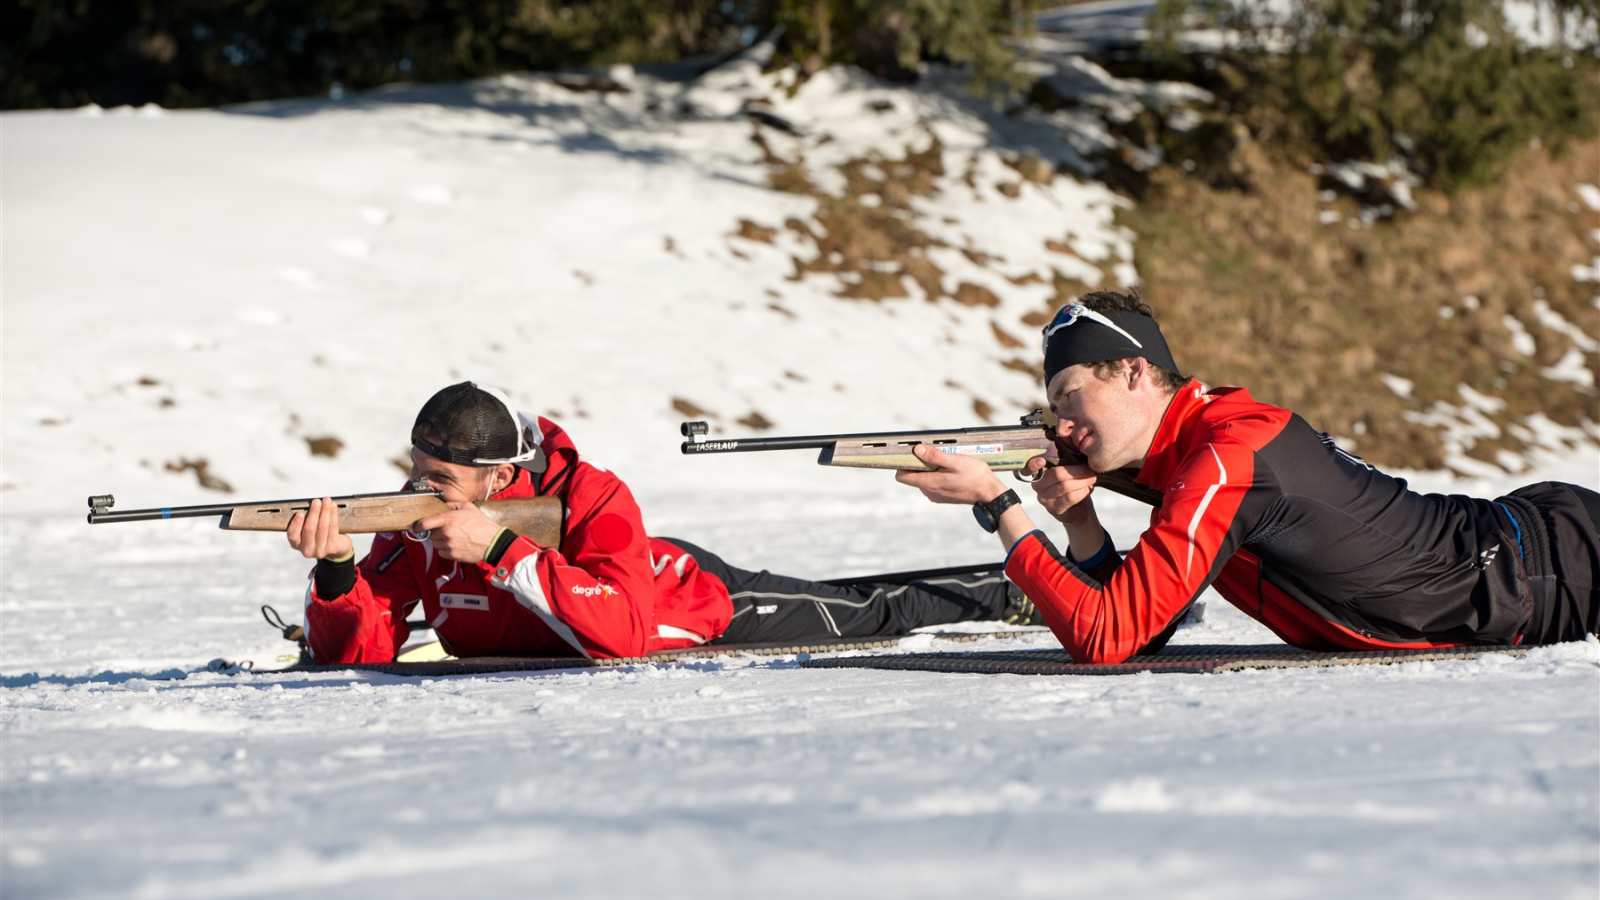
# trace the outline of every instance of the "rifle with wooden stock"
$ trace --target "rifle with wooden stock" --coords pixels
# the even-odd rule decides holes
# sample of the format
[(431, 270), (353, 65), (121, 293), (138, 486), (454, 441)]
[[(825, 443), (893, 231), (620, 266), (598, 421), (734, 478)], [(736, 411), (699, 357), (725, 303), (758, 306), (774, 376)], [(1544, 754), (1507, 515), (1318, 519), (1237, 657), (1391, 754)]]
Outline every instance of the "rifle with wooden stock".
[[(978, 457), (996, 471), (1012, 471), (1019, 480), (1024, 480), (1019, 471), (1033, 458), (1043, 456), (1049, 465), (1082, 464), (1085, 458), (1059, 444), (1051, 428), (1045, 425), (1042, 410), (1036, 410), (1020, 419), (1020, 426), (986, 426), (940, 430), (721, 439), (707, 439), (708, 425), (702, 421), (684, 421), (679, 428), (684, 440), (680, 450), (685, 455), (801, 449), (819, 449), (819, 465), (921, 471), (932, 470), (912, 453), (912, 447), (925, 443), (945, 452)], [(1153, 506), (1160, 506), (1161, 492), (1135, 482), (1136, 470), (1119, 470), (1097, 475), (1097, 486)]]
[[(220, 529), (244, 531), (285, 531), (293, 514), (309, 510), (310, 498), (238, 504), (219, 504), (112, 511), (116, 499), (109, 494), (89, 497), (88, 523), (94, 524), (220, 516)], [(339, 510), (339, 530), (347, 535), (402, 531), (419, 540), (427, 539), (429, 532), (415, 529), (416, 522), (450, 510), (440, 492), (428, 489), (425, 482), (418, 482), (411, 491), (359, 494), (332, 498)], [(562, 529), (562, 505), (557, 497), (535, 497), (505, 500), (491, 500), (476, 504), (491, 520), (545, 547), (559, 547)]]

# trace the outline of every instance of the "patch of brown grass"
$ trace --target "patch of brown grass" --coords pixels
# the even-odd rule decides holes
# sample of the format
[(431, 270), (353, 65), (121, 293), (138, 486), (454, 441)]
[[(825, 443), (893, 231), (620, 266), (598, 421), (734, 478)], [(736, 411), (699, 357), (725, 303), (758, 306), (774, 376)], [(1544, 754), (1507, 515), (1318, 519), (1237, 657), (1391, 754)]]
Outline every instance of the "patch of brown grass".
[(946, 246), (917, 226), (911, 200), (937, 194), (937, 179), (945, 175), (940, 141), (929, 131), (928, 146), (919, 149), (907, 145), (899, 157), (875, 153), (843, 163), (838, 169), (847, 186), (837, 195), (824, 192), (805, 174), (803, 160), (787, 161), (776, 155), (758, 133), (770, 184), (777, 190), (814, 196), (819, 205), (810, 220), (791, 217), (782, 226), (815, 249), (811, 258), (793, 257), (794, 270), (788, 278), (798, 281), (812, 275), (834, 275), (840, 283), (837, 296), (848, 299), (879, 301), (909, 298), (913, 283), (931, 300), (952, 296), (944, 286), (943, 271), (926, 257), (929, 248)]
[(1055, 171), (1051, 164), (1038, 156), (1030, 155), (1023, 155), (1016, 157), (1007, 157), (1002, 161), (1008, 166), (1016, 171), (1027, 182), (1042, 185), (1049, 185), (1054, 181)]
[(738, 229), (734, 232), (734, 236), (761, 243), (772, 244), (778, 234), (778, 229), (760, 225), (748, 219), (740, 218), (738, 222)]
[(672, 397), (671, 404), (673, 409), (682, 415), (690, 419), (699, 419), (709, 417), (715, 418), (716, 414), (700, 407), (689, 400), (679, 397)]
[(1024, 346), (1024, 342), (1016, 338), (1000, 326), (998, 322), (991, 321), (991, 329), (996, 339), (1002, 348), (1009, 349), (1016, 349)]
[(326, 435), (314, 437), (305, 437), (311, 455), (316, 456), (336, 457), (345, 445), (343, 441), (335, 436)]
[(181, 458), (176, 461), (169, 461), (164, 464), (164, 469), (169, 472), (181, 474), (186, 471), (193, 471), (200, 486), (205, 489), (217, 491), (223, 493), (233, 493), (232, 485), (209, 471), (209, 461), (204, 458), (195, 459)]
[(992, 308), (1000, 305), (999, 297), (988, 288), (969, 282), (963, 281), (958, 285), (953, 297), (956, 302), (966, 306), (979, 306)]

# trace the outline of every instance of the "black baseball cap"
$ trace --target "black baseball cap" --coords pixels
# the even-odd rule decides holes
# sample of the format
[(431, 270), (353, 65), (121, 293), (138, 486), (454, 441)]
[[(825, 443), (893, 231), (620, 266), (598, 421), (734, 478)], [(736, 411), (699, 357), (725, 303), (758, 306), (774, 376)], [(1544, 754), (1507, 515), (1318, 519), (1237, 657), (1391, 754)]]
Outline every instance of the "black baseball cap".
[(514, 411), (506, 397), (498, 391), (467, 381), (444, 388), (432, 396), (418, 413), (412, 432), (412, 445), (426, 455), (450, 463), (475, 466), (488, 466), (510, 463), (537, 473), (545, 470), (547, 460), (539, 445), (543, 436), (533, 420)]

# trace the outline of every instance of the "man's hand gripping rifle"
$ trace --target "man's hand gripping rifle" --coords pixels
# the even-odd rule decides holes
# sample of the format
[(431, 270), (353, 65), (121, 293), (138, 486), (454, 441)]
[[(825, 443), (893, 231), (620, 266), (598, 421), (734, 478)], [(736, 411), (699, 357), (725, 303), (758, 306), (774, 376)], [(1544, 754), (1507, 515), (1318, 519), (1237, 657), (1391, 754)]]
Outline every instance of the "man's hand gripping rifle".
[[(725, 439), (707, 439), (708, 425), (702, 421), (682, 422), (680, 432), (687, 439), (680, 447), (684, 455), (799, 449), (819, 449), (819, 465), (925, 471), (931, 469), (912, 453), (912, 446), (928, 443), (947, 453), (957, 453), (981, 459), (996, 471), (1012, 471), (1019, 480), (1025, 480), (1020, 471), (1032, 458), (1044, 456), (1049, 465), (1083, 464), (1083, 457), (1059, 445), (1051, 429), (1045, 425), (1042, 409), (1022, 417), (1019, 426), (989, 426), (941, 430)], [(1096, 485), (1156, 507), (1161, 502), (1160, 492), (1134, 482), (1135, 472), (1120, 470), (1097, 475)]]
[[(166, 507), (112, 512), (114, 497), (108, 494), (88, 497), (90, 524), (98, 524), (180, 518), (221, 516), (221, 529), (248, 531), (285, 531), (293, 514), (309, 510), (310, 498), (253, 503)], [(401, 532), (419, 541), (428, 538), (428, 532), (414, 530), (414, 523), (450, 510), (440, 493), (429, 489), (426, 482), (417, 482), (410, 491), (353, 495), (333, 498), (339, 509), (339, 532), (346, 534)], [(486, 501), (477, 505), (491, 520), (547, 548), (560, 545), (562, 517), (561, 501), (551, 496), (519, 499)]]

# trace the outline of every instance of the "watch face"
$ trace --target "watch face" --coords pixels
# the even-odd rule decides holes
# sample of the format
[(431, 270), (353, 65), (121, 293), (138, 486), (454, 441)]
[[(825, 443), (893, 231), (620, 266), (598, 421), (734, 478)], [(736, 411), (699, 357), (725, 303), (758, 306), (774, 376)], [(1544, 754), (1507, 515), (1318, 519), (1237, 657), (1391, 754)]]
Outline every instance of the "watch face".
[(981, 505), (975, 505), (972, 507), (974, 516), (980, 526), (988, 533), (995, 533), (997, 524), (986, 508)]

